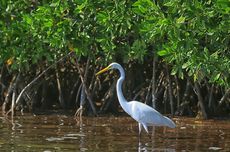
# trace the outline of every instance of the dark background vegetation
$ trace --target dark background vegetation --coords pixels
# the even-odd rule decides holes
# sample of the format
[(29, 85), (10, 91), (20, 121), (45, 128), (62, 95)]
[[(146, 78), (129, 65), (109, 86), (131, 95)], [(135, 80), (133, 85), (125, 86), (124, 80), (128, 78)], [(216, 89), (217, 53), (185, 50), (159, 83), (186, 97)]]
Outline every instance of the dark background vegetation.
[(0, 104), (3, 114), (8, 114), (17, 110), (32, 112), (50, 110), (76, 110), (81, 104), (85, 109), (85, 115), (93, 114), (94, 115), (111, 113), (116, 114), (120, 111), (115, 92), (115, 81), (119, 75), (115, 73), (104, 74), (98, 78), (95, 77), (95, 72), (115, 61), (121, 64), (126, 69), (126, 78), (123, 91), (128, 100), (135, 99), (146, 103), (154, 107), (161, 112), (176, 115), (196, 116), (202, 118), (217, 116), (225, 117), (229, 116), (230, 106), (230, 24), (230, 0), (163, 0), (159, 1), (141, 0), (134, 1), (128, 0), (119, 0), (109, 1), (99, 0), (95, 1), (91, 0), (1, 0), (0, 5), (0, 93)]

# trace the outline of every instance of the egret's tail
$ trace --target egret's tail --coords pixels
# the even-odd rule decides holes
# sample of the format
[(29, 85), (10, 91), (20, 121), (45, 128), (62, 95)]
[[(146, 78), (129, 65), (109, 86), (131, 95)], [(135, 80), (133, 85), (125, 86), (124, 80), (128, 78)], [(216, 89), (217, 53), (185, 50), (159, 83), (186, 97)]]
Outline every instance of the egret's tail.
[(176, 126), (176, 124), (170, 119), (168, 117), (164, 116), (165, 120), (165, 125), (171, 128), (175, 128)]

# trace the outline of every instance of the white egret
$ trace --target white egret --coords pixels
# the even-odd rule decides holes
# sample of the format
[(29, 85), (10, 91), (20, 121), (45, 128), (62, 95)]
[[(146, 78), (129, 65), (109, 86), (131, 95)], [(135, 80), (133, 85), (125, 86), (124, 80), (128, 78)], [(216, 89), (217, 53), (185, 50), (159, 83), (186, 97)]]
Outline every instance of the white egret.
[(176, 126), (174, 122), (170, 119), (167, 117), (162, 115), (157, 111), (151, 107), (143, 103), (136, 101), (132, 101), (128, 102), (125, 98), (122, 91), (122, 84), (125, 78), (125, 74), (124, 70), (120, 64), (116, 63), (111, 63), (109, 66), (99, 71), (99, 72), (95, 74), (98, 75), (111, 69), (118, 69), (120, 73), (120, 77), (117, 81), (116, 87), (117, 95), (119, 102), (121, 106), (124, 110), (127, 113), (134, 119), (139, 123), (139, 136), (141, 133), (142, 126), (143, 126), (146, 132), (149, 133), (148, 128), (148, 126), (166, 126), (171, 128), (175, 128)]

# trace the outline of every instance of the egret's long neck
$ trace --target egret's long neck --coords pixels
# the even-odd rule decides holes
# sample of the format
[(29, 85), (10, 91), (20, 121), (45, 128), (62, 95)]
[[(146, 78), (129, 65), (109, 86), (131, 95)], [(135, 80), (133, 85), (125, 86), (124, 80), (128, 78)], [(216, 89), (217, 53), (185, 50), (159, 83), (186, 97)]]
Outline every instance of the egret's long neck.
[(117, 82), (116, 87), (118, 99), (120, 104), (125, 111), (128, 112), (126, 107), (128, 106), (126, 106), (128, 102), (127, 101), (124, 96), (122, 92), (122, 84), (125, 78), (125, 74), (123, 69), (122, 67), (118, 69), (120, 73), (120, 77)]

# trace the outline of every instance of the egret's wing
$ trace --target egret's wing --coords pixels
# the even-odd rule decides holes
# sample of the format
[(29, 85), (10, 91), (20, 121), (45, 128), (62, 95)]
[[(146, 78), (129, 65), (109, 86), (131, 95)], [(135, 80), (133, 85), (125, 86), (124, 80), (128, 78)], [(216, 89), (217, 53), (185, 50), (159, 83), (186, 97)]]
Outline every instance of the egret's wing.
[(134, 118), (137, 121), (144, 124), (150, 125), (163, 126), (167, 126), (172, 128), (176, 127), (175, 126), (174, 122), (170, 119), (162, 115), (157, 111), (151, 107), (143, 103), (136, 101), (132, 101), (128, 103), (130, 108), (129, 111), (129, 113), (133, 119)]

